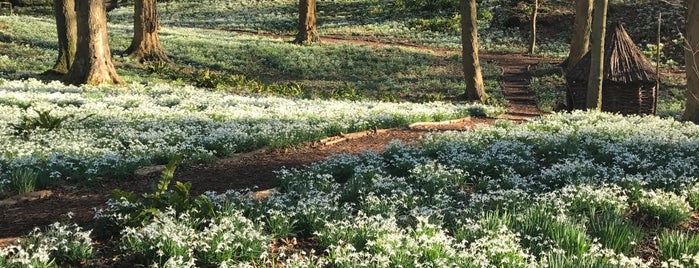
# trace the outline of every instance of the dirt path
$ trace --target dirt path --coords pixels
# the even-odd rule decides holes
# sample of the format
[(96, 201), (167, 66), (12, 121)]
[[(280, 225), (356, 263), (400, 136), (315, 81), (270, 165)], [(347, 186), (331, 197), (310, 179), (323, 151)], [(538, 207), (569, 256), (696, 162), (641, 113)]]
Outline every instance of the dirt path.
[[(456, 130), (474, 127), (479, 124), (489, 124), (493, 119), (475, 118), (465, 121), (437, 126), (412, 129), (405, 128), (391, 129), (357, 138), (344, 141), (330, 145), (319, 145), (315, 142), (303, 144), (293, 148), (270, 150), (262, 150), (246, 153), (237, 154), (232, 157), (221, 159), (212, 164), (179, 166), (175, 173), (175, 181), (192, 181), (192, 194), (200, 194), (207, 191), (225, 192), (230, 189), (242, 189), (261, 190), (278, 186), (275, 171), (285, 168), (295, 168), (343, 153), (356, 153), (368, 150), (381, 152), (390, 141), (399, 140), (407, 144), (416, 142), (425, 133), (439, 129), (451, 129)], [(17, 237), (25, 235), (35, 227), (42, 227), (59, 220), (65, 220), (68, 212), (74, 213), (73, 221), (86, 228), (93, 228), (94, 209), (103, 207), (113, 189), (118, 189), (140, 193), (153, 189), (160, 173), (156, 172), (145, 176), (133, 176), (121, 179), (107, 178), (95, 183), (63, 183), (47, 190), (43, 197), (30, 200), (23, 200), (8, 206), (0, 206), (0, 247), (15, 241)]]
[(536, 106), (535, 94), (529, 88), (529, 83), (532, 77), (530, 70), (531, 67), (540, 63), (556, 63), (560, 61), (556, 59), (539, 57), (517, 54), (491, 54), (485, 53), (480, 55), (481, 60), (487, 60), (496, 62), (500, 67), (502, 71), (501, 77), (504, 97), (509, 103), (507, 110), (506, 118), (523, 120), (543, 114)]
[[(400, 140), (407, 144), (415, 142), (431, 129), (409, 129), (394, 129), (360, 138), (338, 143), (331, 146), (319, 146), (309, 143), (286, 149), (268, 151), (264, 150), (241, 154), (206, 165), (189, 165), (178, 167), (175, 176), (176, 180), (193, 182), (192, 193), (197, 194), (207, 191), (223, 192), (229, 189), (264, 189), (276, 186), (275, 171), (285, 168), (299, 167), (341, 153), (354, 153), (367, 150), (380, 151), (393, 140)], [(123, 179), (104, 179), (94, 183), (63, 183), (49, 189), (43, 197), (29, 200), (22, 200), (14, 204), (0, 206), (0, 246), (13, 242), (18, 237), (28, 233), (35, 227), (42, 227), (56, 221), (65, 219), (68, 212), (76, 214), (72, 220), (87, 228), (92, 228), (94, 212), (94, 208), (103, 207), (111, 190), (118, 188), (129, 191), (142, 192), (151, 190), (159, 174), (155, 173), (145, 176), (134, 176)], [(526, 89), (529, 79), (528, 66), (541, 62), (553, 62), (551, 59), (513, 55), (500, 55), (483, 53), (481, 59), (494, 61), (501, 66), (504, 92), (510, 103), (506, 119), (526, 119), (540, 114), (533, 100), (533, 94)], [(428, 50), (438, 55), (450, 55), (459, 51), (438, 49), (408, 45), (383, 43), (359, 40), (348, 40), (324, 36), (323, 41), (327, 43), (350, 42), (373, 46), (401, 46)], [(473, 119), (472, 121), (455, 123), (436, 127), (442, 129), (461, 129), (473, 127), (481, 123), (489, 123), (493, 119)], [(288, 39), (287, 35), (275, 37)]]

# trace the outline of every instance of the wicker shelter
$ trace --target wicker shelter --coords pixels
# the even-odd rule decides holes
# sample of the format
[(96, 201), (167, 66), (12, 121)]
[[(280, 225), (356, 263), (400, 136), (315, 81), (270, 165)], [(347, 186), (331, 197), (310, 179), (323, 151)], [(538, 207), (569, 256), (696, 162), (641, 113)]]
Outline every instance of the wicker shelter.
[[(603, 111), (625, 114), (654, 114), (656, 106), (656, 83), (657, 75), (653, 66), (637, 47), (621, 25), (615, 22), (611, 30), (607, 33), (605, 46), (604, 57), (602, 104)], [(586, 99), (591, 60), (591, 55), (589, 51), (566, 75), (566, 80), (568, 85), (567, 98), (569, 109), (586, 109)]]

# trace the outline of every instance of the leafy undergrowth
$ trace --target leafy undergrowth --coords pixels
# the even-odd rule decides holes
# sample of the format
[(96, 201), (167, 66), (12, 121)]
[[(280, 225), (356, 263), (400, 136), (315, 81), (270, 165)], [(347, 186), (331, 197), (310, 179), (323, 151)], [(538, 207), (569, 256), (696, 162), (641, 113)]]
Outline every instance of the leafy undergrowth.
[(292, 99), (255, 95), (236, 95), (221, 91), (213, 92), (194, 88), (163, 85), (144, 86), (135, 83), (126, 88), (112, 87), (66, 86), (56, 82), (45, 84), (35, 80), (15, 81), (0, 81), (0, 186), (0, 195), (4, 185), (10, 183), (17, 191), (34, 178), (37, 189), (63, 178), (88, 179), (106, 175), (117, 176), (129, 174), (139, 166), (164, 163), (177, 155), (191, 162), (205, 162), (237, 152), (249, 151), (265, 147), (274, 148), (291, 146), (336, 135), (378, 128), (402, 127), (414, 122), (447, 120), (473, 115), (493, 115), (502, 113), (502, 108), (472, 104), (454, 104), (434, 102), (420, 104), (367, 101), (345, 101), (310, 99)]
[[(356, 155), (342, 155), (296, 170), (280, 170), (281, 191), (259, 201), (245, 192), (209, 193), (195, 197), (188, 194), (189, 185), (179, 183), (170, 191), (163, 190), (170, 182), (166, 173), (157, 192), (139, 197), (121, 192), (98, 215), (100, 237), (110, 237), (119, 258), (130, 263), (163, 267), (267, 267), (279, 265), (286, 267), (415, 267), (648, 267), (662, 265), (677, 267), (696, 267), (699, 236), (692, 216), (699, 205), (699, 169), (696, 152), (699, 146), (699, 126), (653, 117), (625, 117), (606, 114), (577, 112), (572, 114), (552, 114), (539, 120), (519, 125), (503, 122), (469, 131), (430, 134), (416, 147), (393, 143), (382, 153), (368, 152)], [(46, 233), (43, 239), (27, 240), (12, 258), (2, 259), (6, 264), (23, 261), (62, 263), (62, 252), (46, 257), (31, 250), (56, 237)]]
[[(433, 53), (429, 50), (389, 46), (375, 47), (350, 43), (328, 43), (321, 46), (300, 46), (275, 38), (200, 28), (164, 27), (160, 30), (160, 41), (166, 53), (173, 60), (173, 64), (140, 64), (118, 54), (131, 43), (133, 22), (129, 21), (117, 21), (109, 26), (110, 44), (117, 71), (125, 81), (151, 84), (166, 83), (176, 86), (190, 85), (239, 92), (270, 93), (287, 96), (310, 98), (333, 98), (340, 99), (357, 98), (393, 101), (414, 101), (423, 102), (439, 100), (454, 99), (465, 92), (459, 53)], [(40, 74), (52, 67), (51, 59), (56, 58), (58, 49), (54, 23), (52, 19), (23, 16), (0, 16), (1, 39), (0, 49), (8, 52), (0, 55), (0, 78), (14, 80), (30, 78), (47, 79), (57, 79)], [(483, 65), (483, 73), (490, 90), (501, 90), (491, 78), (500, 70), (495, 64)]]

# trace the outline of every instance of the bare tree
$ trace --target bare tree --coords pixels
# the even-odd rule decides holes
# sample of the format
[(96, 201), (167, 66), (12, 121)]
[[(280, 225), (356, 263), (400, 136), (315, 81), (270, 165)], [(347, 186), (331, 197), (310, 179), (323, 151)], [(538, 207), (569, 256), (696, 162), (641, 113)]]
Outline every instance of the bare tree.
[(687, 82), (687, 96), (686, 109), (682, 119), (699, 124), (699, 1), (693, 0), (688, 0), (687, 3), (688, 11), (687, 15), (686, 44), (687, 46), (685, 55)]
[(169, 61), (169, 59), (165, 53), (159, 41), (158, 29), (159, 27), (157, 11), (157, 0), (135, 0), (134, 5), (134, 34), (131, 45), (129, 47), (124, 53), (141, 62), (146, 61)]
[(531, 16), (531, 31), (529, 48), (528, 50), (529, 54), (534, 54), (536, 49), (537, 35), (537, 21), (539, 2), (538, 0), (533, 0), (533, 4)]
[(593, 23), (592, 27), (591, 48), (591, 64), (587, 90), (586, 107), (590, 109), (596, 109), (597, 111), (601, 111), (602, 105), (602, 93), (604, 73), (604, 52), (606, 28), (606, 21), (608, 0), (595, 0), (595, 6)]
[(570, 71), (581, 58), (587, 53), (589, 48), (591, 27), (592, 20), (593, 0), (575, 0), (575, 16), (573, 36), (571, 40), (569, 55), (562, 65), (565, 68), (566, 72)]
[(52, 69), (47, 72), (54, 72), (52, 73), (67, 74), (74, 60), (76, 51), (77, 35), (77, 28), (75, 8), (75, 0), (53, 0), (54, 13), (56, 20), (56, 24), (58, 40), (58, 57)]
[(100, 84), (104, 83), (121, 84), (123, 82), (116, 72), (112, 60), (108, 42), (106, 12), (103, 0), (78, 0), (75, 5), (77, 18), (77, 40), (75, 60), (66, 76), (65, 81), (72, 84)]
[(471, 101), (479, 101), (484, 102), (489, 98), (485, 92), (478, 54), (477, 18), (476, 0), (460, 0), (462, 34), (462, 53), (463, 67), (466, 85), (466, 97)]
[(296, 36), (295, 43), (302, 44), (306, 44), (317, 43), (321, 41), (317, 30), (316, 17), (316, 0), (299, 0), (299, 17), (298, 32)]

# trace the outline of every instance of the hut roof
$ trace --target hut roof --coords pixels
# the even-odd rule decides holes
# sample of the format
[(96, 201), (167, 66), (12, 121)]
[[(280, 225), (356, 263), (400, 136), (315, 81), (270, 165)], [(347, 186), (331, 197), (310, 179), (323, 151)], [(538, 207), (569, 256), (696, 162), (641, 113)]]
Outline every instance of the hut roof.
[[(608, 31), (606, 36), (604, 58), (604, 82), (626, 83), (635, 82), (655, 82), (657, 77), (655, 70), (650, 62), (637, 47), (621, 25), (615, 22), (612, 26), (612, 31)], [(579, 60), (570, 72), (565, 77), (570, 81), (587, 81), (589, 78), (591, 59), (591, 54), (589, 51), (584, 57)]]

